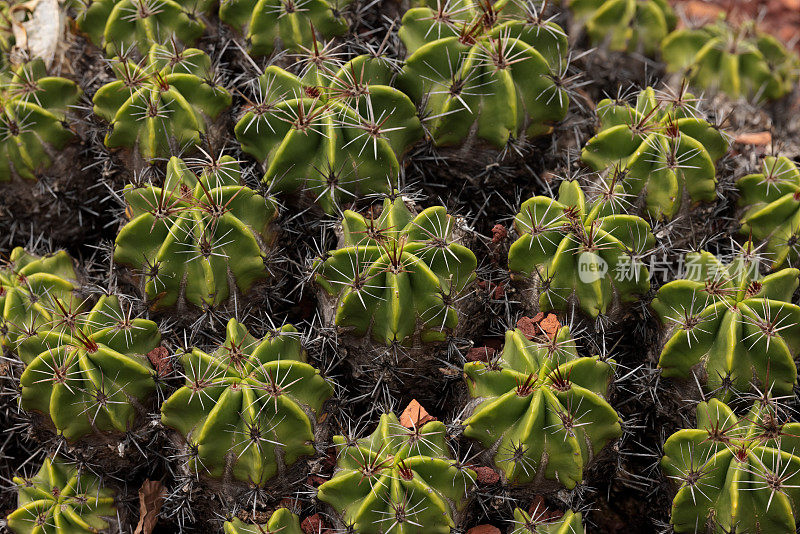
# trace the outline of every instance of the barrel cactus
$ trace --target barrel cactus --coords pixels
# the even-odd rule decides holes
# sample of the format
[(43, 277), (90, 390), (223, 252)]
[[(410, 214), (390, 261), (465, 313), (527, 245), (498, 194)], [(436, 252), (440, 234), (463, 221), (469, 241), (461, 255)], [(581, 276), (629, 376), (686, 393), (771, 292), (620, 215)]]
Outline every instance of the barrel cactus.
[(758, 271), (758, 263), (747, 244), (742, 252), (726, 264), (709, 252), (703, 251), (686, 254), (684, 278), (669, 282), (661, 287), (651, 305), (665, 326), (666, 342), (663, 347), (658, 364), (666, 377), (690, 377), (694, 366), (701, 364), (709, 390), (718, 390), (720, 395), (728, 395), (730, 388), (748, 392), (755, 378), (763, 387), (777, 394), (789, 394), (797, 380), (794, 358), (800, 348), (800, 307), (791, 303), (793, 294), (798, 285), (799, 269), (787, 268), (762, 277)]
[(610, 50), (624, 52), (641, 52), (650, 57), (655, 56), (660, 49), (661, 41), (676, 28), (678, 19), (673, 9), (666, 0), (570, 0), (569, 9), (585, 28), (586, 32), (593, 43), (607, 45)]
[(786, 265), (800, 267), (800, 170), (796, 164), (786, 157), (775, 157), (769, 156), (764, 159), (762, 172), (748, 175), (738, 180), (737, 185), (741, 193), (739, 204), (746, 210), (741, 220), (741, 232), (755, 240), (766, 242), (764, 253), (771, 261), (772, 268), (776, 269)]
[(72, 259), (67, 252), (63, 251), (43, 256), (31, 254), (21, 247), (17, 247), (12, 250), (7, 266), (0, 267), (0, 346), (13, 351), (27, 336), (32, 335), (43, 325), (50, 323), (54, 320), (53, 310), (58, 310), (56, 300), (64, 303), (69, 310), (78, 305), (78, 299), (74, 296), (76, 275)]
[(698, 404), (696, 429), (683, 429), (671, 435), (666, 441), (661, 465), (664, 471), (679, 487), (672, 503), (671, 522), (676, 533), (703, 531), (718, 534), (733, 532), (751, 534), (773, 532), (795, 532), (800, 502), (800, 424), (787, 421), (778, 411), (773, 400), (756, 403), (746, 415), (738, 416), (724, 403), (716, 399)]
[(388, 193), (398, 177), (402, 155), (423, 134), (413, 103), (402, 93), (389, 85), (393, 75), (391, 65), (378, 57), (360, 56), (337, 68), (335, 64), (311, 69), (302, 79), (276, 66), (269, 66), (258, 80), (258, 98), (245, 107), (246, 111), (235, 127), (235, 135), (244, 150), (265, 165), (264, 181), (276, 191), (298, 193), (317, 203), (328, 213), (337, 213), (342, 202), (352, 202), (359, 195), (381, 192)]
[(529, 513), (519, 508), (515, 508), (514, 512), (513, 527), (509, 534), (584, 534), (585, 530), (582, 524), (582, 514), (569, 510), (560, 517), (553, 517), (548, 514), (538, 513), (537, 509), (533, 510)]
[(687, 28), (676, 30), (666, 37), (662, 44), (662, 56), (670, 72), (682, 72), (693, 85), (701, 89), (719, 91), (733, 98), (742, 97), (761, 101), (781, 98), (793, 90), (800, 72), (800, 59), (797, 54), (789, 50), (773, 36), (757, 29), (755, 21), (747, 21), (740, 24), (733, 24), (721, 18), (715, 22), (695, 29)]
[(228, 481), (233, 479), (262, 487), (278, 474), (287, 477), (286, 470), (302, 457), (314, 454), (315, 427), (323, 404), (333, 393), (332, 387), (306, 359), (299, 332), (290, 325), (284, 325), (261, 339), (254, 338), (243, 325), (232, 319), (227, 324), (225, 342), (211, 354), (195, 348), (181, 356), (186, 383), (162, 404), (162, 423), (180, 433), (188, 449), (188, 469), (194, 473)]
[(394, 414), (388, 413), (381, 416), (378, 426), (370, 436), (357, 440), (335, 435), (334, 443), (338, 450), (336, 471), (331, 479), (319, 486), (317, 496), (319, 500), (328, 504), (338, 513), (338, 528), (350, 528), (362, 534), (377, 534), (394, 531), (412, 534), (434, 533), (449, 534), (458, 524), (465, 506), (467, 493), (474, 485), (476, 473), (470, 469), (462, 466), (452, 458), (446, 440), (446, 428), (442, 422), (432, 421), (418, 427), (407, 428), (402, 426)]
[(118, 516), (113, 491), (102, 486), (98, 478), (56, 458), (46, 458), (39, 472), (31, 478), (14, 477), (13, 481), (18, 487), (18, 507), (7, 516), (7, 527), (16, 534), (45, 534), (88, 533), (104, 531), (110, 527), (109, 520)]
[(584, 193), (577, 181), (563, 181), (560, 186), (558, 200), (538, 195), (523, 203), (513, 225), (520, 237), (511, 245), (508, 256), (508, 264), (513, 276), (518, 279), (534, 281), (540, 310), (565, 310), (574, 304), (581, 310), (593, 318), (608, 313), (612, 304), (633, 302), (650, 288), (649, 272), (640, 259), (643, 253), (653, 247), (655, 239), (647, 222), (638, 217), (621, 213), (618, 188), (587, 203)]
[(456, 219), (440, 206), (428, 208), (415, 216), (398, 194), (386, 198), (379, 217), (363, 216), (349, 210), (343, 214), (341, 246), (314, 263), (315, 280), (323, 293), (323, 312), (329, 321), (357, 336), (370, 335), (376, 342), (385, 344), (442, 341), (459, 321), (457, 307), (458, 296), (464, 292), (475, 278), (476, 257), (469, 249), (459, 243), (463, 237)]
[(277, 48), (296, 52), (311, 48), (318, 35), (325, 39), (345, 34), (348, 29), (348, 24), (341, 11), (350, 1), (320, 0), (222, 0), (219, 11), (220, 19), (243, 33), (249, 46), (249, 53), (254, 56), (270, 56)]
[(81, 94), (79, 87), (72, 81), (59, 77), (48, 76), (43, 60), (34, 60), (18, 67), (13, 71), (0, 73), (0, 182), (10, 181), (15, 177), (32, 180), (36, 179), (37, 175), (51, 166), (58, 150), (62, 149), (74, 138), (74, 134), (66, 124), (66, 114), (70, 106), (76, 104)]
[(714, 126), (700, 116), (695, 98), (682, 90), (676, 95), (660, 94), (649, 86), (638, 94), (635, 105), (609, 99), (602, 100), (597, 107), (599, 122), (597, 134), (588, 141), (582, 151), (581, 160), (597, 172), (611, 168), (620, 169), (626, 176), (622, 183), (627, 193), (644, 197), (644, 207), (651, 217), (671, 219), (676, 216), (686, 195), (694, 202), (704, 201), (709, 202), (716, 199), (716, 176), (715, 163), (727, 152), (729, 144), (725, 136)]
[(568, 327), (562, 327), (549, 343), (530, 341), (519, 329), (507, 331), (503, 351), (488, 362), (468, 362), (463, 369), (470, 396), (476, 399), (474, 411), (464, 422), (464, 435), (477, 441), (492, 451), (495, 465), (507, 483), (516, 484), (541, 483), (544, 479), (557, 480), (569, 490), (582, 480), (584, 468), (607, 443), (622, 434), (618, 415), (604, 398), (613, 375), (613, 361), (603, 361), (596, 357), (579, 357)]
[(269, 520), (264, 524), (255, 524), (245, 523), (237, 518), (225, 522), (223, 526), (223, 534), (303, 534), (298, 517), (285, 508), (280, 508), (271, 515)]
[(173, 156), (168, 163), (164, 185), (127, 186), (125, 192), (129, 222), (119, 231), (114, 251), (114, 261), (136, 270), (152, 309), (159, 310), (174, 307), (184, 309), (188, 304), (205, 310), (223, 304), (236, 289), (244, 295), (257, 283), (267, 278), (264, 256), (274, 237), (271, 224), (277, 215), (276, 204), (243, 185), (239, 163), (228, 155), (201, 165), (198, 174), (189, 169), (184, 161)]
[[(554, 125), (565, 117), (569, 104), (569, 97), (559, 78), (567, 56), (568, 48), (566, 36), (561, 28), (537, 15), (527, 18), (523, 12), (516, 18), (511, 17), (516, 7), (513, 2), (479, 3), (480, 9), (443, 2), (438, 8), (426, 7), (411, 9), (404, 16), (400, 35), (409, 52), (398, 84), (423, 110), (421, 114), (434, 143), (438, 146), (470, 146), (477, 141), (501, 150), (510, 140), (537, 137), (550, 133)], [(512, 19), (503, 21), (500, 12)]]
[(174, 47), (153, 44), (143, 62), (135, 63), (125, 57), (117, 57), (112, 62), (112, 68), (117, 79), (101, 87), (93, 98), (95, 113), (110, 124), (110, 131), (106, 134), (105, 143), (109, 148), (125, 147), (137, 150), (146, 160), (167, 156), (198, 145), (210, 123), (231, 105), (231, 95), (214, 81), (210, 57), (198, 49), (180, 50)]
[(148, 54), (153, 43), (165, 43), (171, 40), (190, 46), (202, 36), (205, 26), (199, 17), (210, 8), (212, 3), (206, 0), (133, 0), (79, 0), (74, 3), (77, 13), (75, 20), (79, 29), (88, 35), (92, 42), (103, 49), (110, 58), (135, 49), (143, 56)]
[(53, 308), (48, 310), (55, 318), (19, 344), (17, 352), (21, 360), (27, 365), (20, 379), (20, 405), (23, 409), (38, 412), (47, 417), (57, 432), (72, 441), (93, 433), (124, 433), (132, 428), (144, 402), (155, 390), (154, 372), (145, 355), (160, 343), (160, 332), (154, 322), (133, 316), (129, 307), (123, 307), (116, 296), (102, 296), (92, 308), (86, 311), (68, 309), (65, 304), (56, 299)]

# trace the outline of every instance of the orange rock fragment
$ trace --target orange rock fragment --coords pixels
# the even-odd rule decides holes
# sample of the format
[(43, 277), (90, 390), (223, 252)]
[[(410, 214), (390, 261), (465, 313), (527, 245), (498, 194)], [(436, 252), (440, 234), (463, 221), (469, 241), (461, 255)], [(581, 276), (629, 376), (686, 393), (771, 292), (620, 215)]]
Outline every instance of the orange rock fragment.
[(418, 428), (430, 421), (436, 420), (436, 418), (430, 415), (420, 403), (416, 399), (412, 399), (411, 401), (401, 415), (399, 421), (401, 425), (407, 428)]
[(499, 534), (502, 532), (498, 528), (492, 525), (487, 525), (480, 525), (470, 528), (467, 532), (467, 534)]
[(739, 135), (735, 138), (735, 142), (741, 144), (753, 145), (768, 146), (772, 143), (772, 137), (771, 132), (767, 131), (761, 131), (763, 132), (747, 133)]

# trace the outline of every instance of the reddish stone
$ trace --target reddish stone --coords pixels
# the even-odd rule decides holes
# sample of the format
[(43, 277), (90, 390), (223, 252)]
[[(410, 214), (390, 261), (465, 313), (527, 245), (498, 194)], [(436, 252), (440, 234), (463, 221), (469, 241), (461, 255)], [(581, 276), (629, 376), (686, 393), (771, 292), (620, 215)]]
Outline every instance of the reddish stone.
[(401, 415), (399, 421), (401, 425), (407, 428), (418, 428), (427, 423), (436, 419), (428, 413), (417, 400), (413, 398)]
[(487, 466), (478, 466), (473, 468), (477, 475), (477, 480), (480, 485), (490, 485), (494, 484), (498, 482), (500, 478), (499, 474), (493, 469)]
[(323, 521), (318, 513), (304, 519), (301, 524), (301, 530), (306, 534), (318, 534), (323, 533), (328, 531), (327, 526)]
[(506, 285), (505, 282), (501, 282), (494, 287), (492, 294), (492, 298), (495, 300), (502, 300), (505, 295), (505, 289)]
[(556, 314), (549, 314), (541, 320), (540, 319), (539, 326), (550, 339), (554, 338), (557, 333), (561, 327), (561, 325), (557, 318)]
[(501, 532), (497, 527), (490, 525), (480, 525), (473, 527), (467, 531), (467, 534), (500, 534)]
[(500, 224), (496, 224), (492, 229), (492, 233), (493, 235), (492, 239), (492, 243), (497, 244), (503, 242), (507, 239), (508, 235), (508, 231), (504, 225)]
[(150, 351), (147, 355), (147, 357), (155, 369), (159, 377), (165, 377), (172, 373), (172, 363), (169, 357), (169, 352), (164, 346), (159, 346)]
[(527, 339), (532, 340), (538, 333), (537, 323), (531, 318), (526, 316), (522, 316), (518, 321), (515, 327), (520, 330)]
[(318, 475), (309, 475), (307, 478), (307, 483), (312, 486), (317, 487), (325, 482), (326, 482), (326, 478), (322, 477)]
[(467, 354), (466, 359), (469, 361), (480, 361), (487, 362), (496, 354), (496, 349), (489, 347), (483, 346), (485, 347), (475, 347), (470, 349)]

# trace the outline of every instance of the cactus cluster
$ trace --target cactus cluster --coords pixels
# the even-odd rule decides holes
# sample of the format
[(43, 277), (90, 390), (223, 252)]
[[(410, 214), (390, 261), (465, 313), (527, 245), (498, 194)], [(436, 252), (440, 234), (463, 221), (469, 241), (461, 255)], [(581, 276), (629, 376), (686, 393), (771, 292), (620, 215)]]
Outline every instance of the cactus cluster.
[(622, 435), (618, 415), (604, 398), (613, 375), (613, 361), (603, 361), (596, 357), (579, 357), (568, 327), (562, 327), (549, 343), (532, 342), (519, 329), (507, 331), (502, 352), (487, 362), (470, 362), (465, 365), (464, 372), (470, 396), (478, 400), (473, 412), (464, 422), (464, 435), (477, 441), (492, 451), (494, 464), (506, 481), (512, 484), (541, 483), (543, 479), (555, 480), (569, 489), (582, 480), (585, 467), (606, 444)]
[(323, 298), (330, 300), (329, 321), (357, 336), (369, 336), (377, 342), (387, 344), (410, 344), (418, 339), (424, 342), (442, 341), (459, 322), (457, 300), (474, 279), (477, 262), (474, 254), (460, 242), (463, 236), (456, 219), (440, 206), (427, 208), (415, 216), (399, 194), (385, 198), (380, 214), (376, 217), (371, 213), (366, 217), (348, 210), (343, 214), (341, 246), (322, 257), (314, 265), (315, 281), (322, 290)]
[(683, 73), (693, 85), (701, 89), (719, 91), (733, 98), (742, 97), (757, 100), (773, 100), (783, 97), (794, 89), (800, 75), (800, 59), (796, 53), (789, 50), (775, 37), (758, 29), (752, 20), (738, 25), (721, 18), (714, 23), (697, 28), (678, 29), (667, 36), (662, 43), (662, 55), (669, 71)]
[(332, 388), (307, 361), (298, 330), (290, 325), (284, 325), (261, 339), (254, 338), (242, 324), (231, 318), (227, 325), (225, 342), (211, 354), (195, 348), (181, 356), (186, 383), (162, 404), (162, 423), (180, 433), (189, 450), (187, 468), (195, 473), (224, 480), (234, 479), (262, 487), (278, 474), (285, 475), (286, 469), (296, 463), (301, 457), (314, 454), (314, 435), (315, 423), (324, 403), (333, 393)]
[(223, 156), (214, 161), (200, 163), (197, 175), (183, 160), (176, 157), (170, 159), (163, 185), (128, 186), (125, 191), (129, 221), (118, 233), (114, 250), (114, 261), (134, 269), (152, 309), (157, 310), (173, 307), (183, 309), (190, 305), (204, 310), (219, 306), (237, 291), (245, 294), (257, 283), (267, 278), (265, 255), (275, 236), (270, 224), (277, 216), (277, 205), (242, 184), (240, 164), (230, 156)]
[(650, 288), (649, 273), (641, 259), (644, 253), (653, 247), (655, 239), (648, 223), (639, 217), (625, 214), (619, 186), (615, 186), (588, 201), (578, 181), (563, 181), (559, 187), (558, 200), (542, 196), (533, 197), (524, 202), (514, 221), (514, 227), (520, 237), (511, 245), (508, 256), (508, 265), (513, 277), (523, 280), (533, 280), (538, 300), (534, 306), (542, 310), (566, 310), (573, 305), (591, 317), (607, 314), (613, 305), (635, 301)]
[(651, 305), (665, 326), (666, 341), (660, 354), (659, 365), (666, 377), (689, 377), (693, 367), (700, 364), (708, 389), (727, 395), (731, 389), (747, 391), (755, 379), (764, 388), (779, 395), (789, 393), (798, 380), (794, 357), (800, 349), (800, 307), (792, 303), (792, 296), (798, 286), (799, 269), (787, 268), (762, 277), (759, 272), (759, 261), (748, 245), (727, 264), (706, 250), (686, 254), (684, 277), (667, 283), (659, 289)]
[(671, 219), (678, 214), (685, 196), (692, 202), (710, 202), (716, 199), (716, 173), (715, 164), (728, 150), (728, 140), (718, 129), (703, 118), (697, 108), (698, 100), (682, 88), (675, 94), (658, 92), (649, 86), (638, 94), (634, 106), (625, 101), (605, 99), (596, 106), (599, 123), (597, 134), (587, 142), (581, 153), (582, 161), (596, 171), (612, 169), (627, 193), (631, 195), (644, 197), (644, 208), (651, 217)]

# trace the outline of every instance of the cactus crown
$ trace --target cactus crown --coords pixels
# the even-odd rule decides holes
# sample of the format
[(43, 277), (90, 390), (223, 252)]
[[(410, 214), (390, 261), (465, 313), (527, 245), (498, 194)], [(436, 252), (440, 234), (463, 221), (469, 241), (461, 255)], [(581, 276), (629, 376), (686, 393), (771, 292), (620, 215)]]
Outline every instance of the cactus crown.
[(224, 534), (303, 534), (298, 517), (285, 508), (278, 508), (271, 516), (268, 522), (264, 524), (251, 524), (245, 523), (237, 518), (224, 522), (223, 529)]
[(276, 66), (269, 66), (258, 80), (257, 97), (249, 103), (244, 114), (235, 127), (235, 133), (244, 150), (266, 165), (264, 181), (272, 185), (276, 191), (299, 192), (318, 204), (328, 213), (339, 212), (339, 203), (354, 201), (358, 194), (389, 193), (399, 174), (401, 155), (423, 135), (414, 104), (397, 89), (390, 87), (394, 71), (389, 63), (378, 57), (360, 56), (342, 65), (332, 59), (313, 63), (304, 75), (298, 77)]
[(415, 217), (400, 196), (396, 195), (385, 199), (380, 215), (365, 217), (349, 210), (345, 212), (342, 224), (342, 246), (314, 263), (315, 280), (327, 294), (335, 299), (334, 321), (337, 326), (351, 328), (356, 335), (363, 336), (370, 332), (374, 340), (387, 344), (410, 342), (417, 332), (422, 341), (441, 341), (458, 322), (456, 307), (458, 297), (475, 278), (476, 258), (469, 249), (458, 243), (460, 237), (456, 220), (441, 206), (427, 208)]
[(80, 0), (75, 2), (77, 14), (75, 20), (80, 30), (86, 33), (94, 44), (102, 48), (109, 58), (136, 49), (140, 55), (147, 55), (153, 43), (165, 43), (169, 41), (190, 45), (199, 39), (205, 30), (205, 26), (199, 18), (200, 14), (209, 11), (213, 2), (206, 0)]
[(130, 307), (123, 307), (116, 296), (102, 296), (91, 309), (82, 312), (83, 305), (71, 305), (55, 298), (54, 307), (47, 310), (53, 319), (20, 343), (17, 350), (19, 357), (27, 366), (20, 379), (21, 391), (20, 405), (23, 409), (37, 411), (49, 417), (56, 430), (69, 440), (74, 440), (93, 432), (110, 432), (123, 433), (130, 429), (137, 415), (137, 408), (155, 389), (152, 367), (143, 356), (159, 344), (160, 334), (156, 325), (151, 321), (134, 317)]
[(225, 342), (211, 355), (195, 348), (181, 357), (185, 375), (185, 385), (165, 401), (162, 407), (162, 422), (180, 433), (185, 439), (190, 450), (189, 469), (216, 478), (232, 478), (261, 486), (293, 464), (303, 456), (314, 454), (314, 424), (323, 404), (333, 393), (332, 388), (306, 360), (298, 331), (290, 325), (285, 325), (259, 340), (253, 337), (243, 325), (232, 318), (227, 325)]
[(64, 78), (48, 76), (44, 62), (38, 59), (18, 67), (12, 74), (0, 73), (0, 182), (9, 181), (15, 176), (31, 180), (36, 179), (37, 174), (51, 165), (56, 151), (62, 149), (75, 135), (65, 124), (67, 109), (78, 101), (81, 91), (75, 83)]
[(664, 455), (661, 464), (666, 474), (679, 485), (672, 507), (671, 522), (676, 532), (696, 532), (697, 525), (708, 525), (708, 532), (793, 532), (800, 502), (800, 424), (788, 421), (773, 400), (766, 397), (754, 405), (746, 415), (739, 417), (724, 403), (716, 399), (698, 404), (696, 429), (683, 429), (670, 436), (664, 445)]
[(102, 487), (99, 480), (92, 475), (78, 470), (73, 466), (57, 459), (46, 458), (39, 472), (29, 480), (14, 476), (13, 482), (18, 486), (18, 508), (8, 515), (8, 526), (12, 532), (19, 534), (49, 534), (98, 532), (110, 526), (104, 517), (114, 517), (116, 513), (113, 492), (109, 489)]
[(78, 303), (73, 295), (75, 288), (73, 283), (76, 278), (72, 258), (64, 251), (42, 257), (27, 253), (22, 247), (16, 247), (11, 253), (8, 264), (0, 269), (0, 346), (14, 350), (26, 336), (32, 335), (44, 325), (54, 320), (53, 311), (58, 315), (60, 311), (56, 302), (64, 302), (69, 310)]
[(662, 43), (662, 55), (669, 71), (683, 72), (693, 85), (703, 89), (719, 91), (733, 98), (743, 97), (758, 100), (772, 100), (780, 98), (792, 91), (800, 73), (800, 60), (796, 53), (790, 51), (774, 37), (758, 30), (754, 20), (737, 25), (732, 24), (720, 17), (716, 22), (696, 29), (679, 29), (667, 36)]
[(345, 34), (348, 29), (348, 24), (341, 11), (349, 4), (351, 0), (222, 0), (220, 7), (220, 20), (243, 32), (249, 46), (249, 53), (254, 56), (271, 55), (280, 45), (283, 49), (297, 52), (305, 50), (319, 36), (325, 39)]
[(643, 253), (654, 245), (655, 239), (647, 222), (638, 217), (621, 213), (625, 203), (619, 186), (613, 186), (587, 203), (584, 193), (577, 181), (565, 181), (560, 184), (558, 201), (541, 195), (525, 201), (515, 219), (515, 228), (520, 237), (511, 246), (508, 257), (509, 267), (513, 274), (534, 278), (538, 287), (540, 309), (565, 310), (575, 301), (580, 309), (592, 317), (605, 314), (613, 301), (632, 302), (649, 289), (649, 273), (640, 258)]
[(762, 173), (748, 175), (738, 180), (737, 185), (741, 193), (739, 204), (746, 209), (741, 221), (741, 233), (766, 243), (764, 252), (771, 261), (771, 267), (775, 269), (785, 265), (800, 267), (800, 168), (788, 158), (767, 156), (763, 163)]
[(707, 251), (688, 253), (685, 262), (686, 271), (683, 279), (671, 281), (660, 288), (651, 305), (668, 329), (666, 342), (660, 355), (659, 366), (667, 377), (690, 377), (692, 367), (700, 363), (707, 374), (707, 387), (722, 396), (728, 395), (731, 388), (748, 391), (754, 378), (765, 388), (778, 394), (789, 393), (798, 379), (793, 357), (800, 348), (800, 307), (791, 303), (793, 293), (798, 286), (798, 269), (786, 269), (761, 277), (758, 271), (758, 262), (749, 244), (727, 264)]
[(584, 467), (609, 441), (622, 435), (618, 415), (604, 398), (613, 373), (612, 362), (601, 361), (598, 357), (579, 357), (568, 327), (564, 327), (547, 343), (530, 342), (520, 330), (507, 330), (503, 351), (497, 358), (487, 362), (470, 362), (465, 365), (464, 371), (470, 396), (480, 399), (473, 413), (465, 422), (464, 435), (477, 440), (485, 447), (494, 450), (494, 463), (509, 483), (522, 484), (548, 479), (557, 480), (569, 490), (582, 480)]
[(363, 534), (378, 534), (395, 530), (414, 534), (431, 533), (448, 534), (455, 525), (453, 515), (464, 507), (467, 493), (474, 485), (476, 473), (452, 458), (446, 440), (445, 424), (434, 420), (419, 427), (407, 428), (401, 425), (394, 414), (382, 414), (377, 428), (370, 436), (357, 440), (335, 435), (334, 444), (338, 447), (337, 470), (333, 477), (318, 488), (318, 499), (331, 505), (341, 516), (343, 522)]
[(513, 527), (509, 534), (584, 534), (585, 530), (582, 524), (582, 514), (569, 510), (560, 517), (554, 517), (545, 510), (540, 511), (538, 507), (529, 513), (520, 508), (515, 508), (514, 512)]
[(200, 175), (193, 173), (183, 160), (174, 157), (169, 160), (164, 186), (126, 187), (125, 194), (130, 220), (117, 235), (114, 256), (116, 262), (141, 270), (144, 281), (144, 289), (153, 309), (162, 309), (186, 303), (205, 309), (219, 305), (229, 298), (233, 279), (239, 291), (246, 293), (256, 282), (266, 279), (267, 273), (264, 261), (265, 250), (274, 237), (270, 229), (271, 222), (277, 217), (276, 205), (242, 184), (239, 162), (227, 155), (216, 160), (201, 163)]
[(697, 108), (697, 99), (682, 88), (675, 94), (662, 94), (649, 87), (638, 94), (635, 105), (622, 101), (606, 99), (597, 104), (597, 114), (600, 122), (597, 134), (588, 141), (581, 154), (582, 161), (597, 171), (613, 168), (626, 192), (633, 195), (644, 194), (644, 207), (652, 217), (672, 219), (678, 212), (685, 193), (693, 201), (712, 201), (716, 199), (716, 175), (715, 164), (728, 150), (728, 141), (715, 127), (702, 118)]
[(635, 52), (640, 51), (649, 56), (653, 56), (659, 51), (662, 40), (676, 27), (678, 19), (673, 9), (666, 0), (570, 0), (569, 9), (584, 26), (591, 41), (597, 44), (607, 44), (609, 50)]
[(550, 133), (554, 124), (565, 117), (570, 101), (561, 78), (567, 63), (566, 57), (568, 48), (566, 35), (559, 26), (542, 18), (538, 11), (523, 8), (512, 2), (466, 2), (440, 3), (435, 7), (412, 8), (404, 15), (400, 35), (409, 53), (398, 85), (423, 109), (422, 114), (434, 143), (439, 146), (458, 145), (473, 135), (497, 148), (503, 148), (510, 140), (535, 137)]
[(207, 128), (207, 123), (213, 120), (231, 105), (231, 95), (214, 81), (210, 57), (198, 49), (179, 49), (174, 43), (169, 46), (154, 44), (144, 58), (137, 63), (124, 56), (115, 58), (111, 64), (117, 80), (102, 86), (93, 97), (95, 114), (110, 123), (110, 129), (105, 138), (105, 145), (111, 148), (121, 147), (134, 148), (146, 159), (164, 157), (198, 145)]

